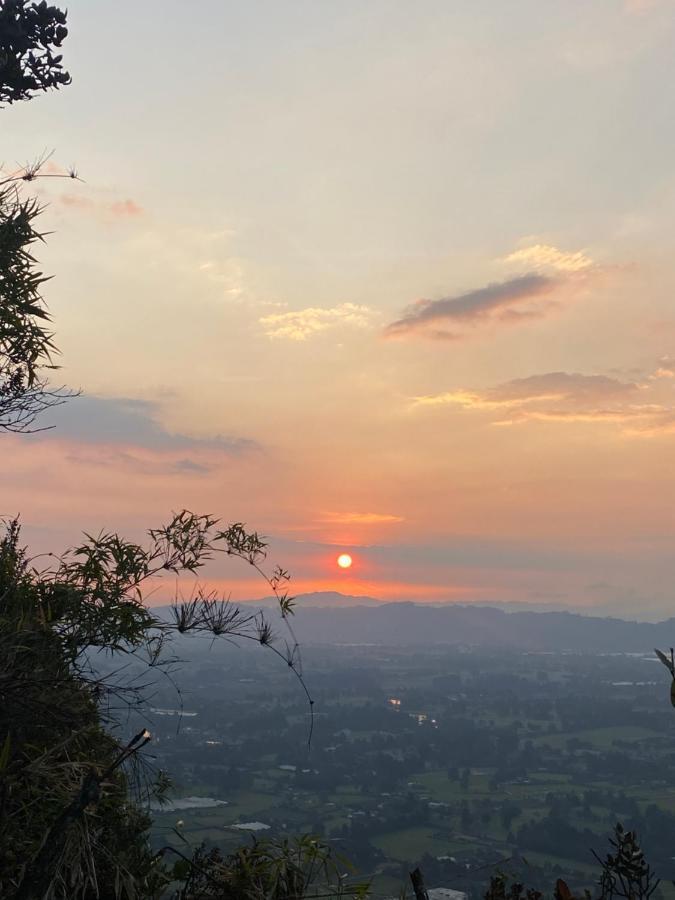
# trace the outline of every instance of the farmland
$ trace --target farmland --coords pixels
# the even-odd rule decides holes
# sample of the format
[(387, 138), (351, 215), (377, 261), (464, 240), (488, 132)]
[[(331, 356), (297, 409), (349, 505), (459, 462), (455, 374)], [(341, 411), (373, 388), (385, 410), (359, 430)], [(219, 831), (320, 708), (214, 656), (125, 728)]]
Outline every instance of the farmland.
[(155, 811), (155, 840), (158, 845), (179, 841), (193, 846), (203, 842), (230, 850), (256, 835), (314, 833), (328, 840), (362, 872), (373, 877), (376, 894), (386, 895), (414, 864), (421, 863), (431, 882), (478, 892), (492, 866), (504, 861), (530, 883), (544, 886), (561, 874), (579, 885), (591, 883), (595, 869), (591, 849), (604, 852), (608, 832), (617, 820), (638, 828), (656, 870), (665, 878), (675, 875), (667, 833), (675, 834), (675, 723), (660, 672), (649, 657), (513, 653), (498, 660), (477, 651), (440, 650), (418, 653), (399, 649), (368, 653), (358, 648), (307, 649), (305, 666), (312, 674), (317, 713), (310, 747), (307, 710), (293, 684), (284, 682), (270, 663), (242, 650), (185, 664), (186, 706), (195, 716), (157, 719), (157, 763), (174, 775), (173, 795), (210, 797), (225, 804), (206, 808)]

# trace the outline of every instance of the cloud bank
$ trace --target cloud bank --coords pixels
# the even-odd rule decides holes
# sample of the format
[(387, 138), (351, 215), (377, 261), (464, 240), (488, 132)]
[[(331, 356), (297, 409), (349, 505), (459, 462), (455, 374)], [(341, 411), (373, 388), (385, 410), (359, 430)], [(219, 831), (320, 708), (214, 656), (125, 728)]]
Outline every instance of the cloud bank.
[(195, 437), (166, 429), (159, 420), (160, 412), (159, 405), (150, 401), (125, 398), (108, 398), (86, 395), (73, 399), (50, 412), (50, 429), (38, 433), (33, 437), (45, 441), (63, 441), (69, 445), (71, 454), (79, 459), (103, 465), (120, 464), (146, 468), (157, 466), (178, 473), (199, 475), (210, 471), (226, 458), (243, 457), (260, 449), (256, 442), (246, 438), (219, 435), (208, 438)]
[(195, 447), (208, 447), (230, 453), (240, 453), (255, 447), (254, 442), (246, 439), (220, 436), (209, 438), (195, 438), (165, 429), (158, 420), (160, 413), (158, 404), (145, 400), (125, 398), (107, 398), (89, 395), (82, 395), (53, 410), (52, 415), (54, 430), (39, 433), (44, 437), (57, 436), (93, 443), (135, 444), (152, 449), (187, 449)]

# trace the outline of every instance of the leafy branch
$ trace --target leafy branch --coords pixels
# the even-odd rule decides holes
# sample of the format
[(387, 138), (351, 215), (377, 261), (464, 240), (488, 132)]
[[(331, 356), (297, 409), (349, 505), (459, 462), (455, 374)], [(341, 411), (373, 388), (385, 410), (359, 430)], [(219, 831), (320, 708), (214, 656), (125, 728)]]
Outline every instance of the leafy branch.
[(36, 93), (58, 88), (70, 84), (71, 76), (62, 68), (62, 56), (53, 51), (61, 47), (68, 33), (66, 12), (41, 0), (35, 3), (24, 0), (0, 0), (0, 104), (32, 99)]
[(33, 197), (24, 197), (20, 189), (22, 183), (45, 177), (60, 177), (77, 178), (76, 172), (52, 175), (43, 171), (50, 154), (44, 154), (34, 162), (5, 177), (0, 177), (0, 430), (22, 433), (34, 430), (33, 425), (40, 413), (63, 402), (76, 393), (63, 388), (50, 389), (45, 373), (57, 369), (53, 359), (57, 352), (49, 326), (51, 320), (41, 293), (42, 285), (50, 279), (38, 270), (32, 246), (44, 241), (45, 234), (37, 229), (35, 222), (45, 208)]

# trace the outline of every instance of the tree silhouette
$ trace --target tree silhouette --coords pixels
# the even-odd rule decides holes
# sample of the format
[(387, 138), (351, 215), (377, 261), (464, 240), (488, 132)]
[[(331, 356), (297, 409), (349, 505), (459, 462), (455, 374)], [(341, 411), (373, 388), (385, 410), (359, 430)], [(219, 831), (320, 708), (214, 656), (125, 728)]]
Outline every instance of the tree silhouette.
[(35, 94), (69, 84), (72, 78), (61, 66), (62, 56), (53, 52), (61, 46), (68, 33), (66, 25), (67, 12), (45, 2), (29, 2), (25, 0), (0, 0), (0, 105), (31, 99)]
[(31, 431), (39, 414), (51, 407), (59, 404), (73, 394), (63, 388), (51, 389), (45, 374), (55, 368), (53, 361), (56, 350), (49, 326), (50, 318), (39, 289), (47, 279), (37, 268), (32, 246), (44, 239), (35, 226), (41, 210), (38, 200), (21, 196), (20, 183), (39, 176), (40, 163), (0, 181), (0, 430), (19, 432)]
[[(23, 432), (31, 429), (38, 415), (46, 409), (63, 401), (70, 393), (61, 389), (51, 390), (45, 374), (54, 367), (53, 359), (56, 351), (49, 328), (50, 319), (40, 292), (42, 284), (48, 279), (37, 269), (33, 246), (44, 239), (35, 224), (42, 208), (35, 199), (23, 196), (21, 188), (28, 182), (45, 175), (42, 169), (46, 159), (42, 157), (35, 162), (0, 178), (0, 430)], [(55, 53), (68, 34), (65, 11), (46, 3), (23, 0), (0, 0), (0, 106), (30, 99), (38, 93), (70, 83), (70, 75), (62, 68), (60, 55)]]

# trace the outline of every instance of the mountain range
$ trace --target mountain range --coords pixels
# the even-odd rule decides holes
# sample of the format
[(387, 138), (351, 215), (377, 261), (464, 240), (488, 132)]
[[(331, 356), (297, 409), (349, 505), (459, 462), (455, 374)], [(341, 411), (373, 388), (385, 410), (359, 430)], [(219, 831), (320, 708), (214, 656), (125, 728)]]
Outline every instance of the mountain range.
[[(353, 597), (330, 592), (298, 596), (293, 624), (294, 630), (301, 643), (405, 645), (428, 645), (439, 644), (506, 648), (541, 651), (652, 652), (654, 647), (668, 647), (675, 642), (675, 617), (656, 623), (651, 623), (557, 611), (549, 612), (522, 610), (512, 611), (489, 606), (379, 601), (371, 597)], [(265, 608), (276, 602), (269, 598), (264, 601), (254, 601)]]

